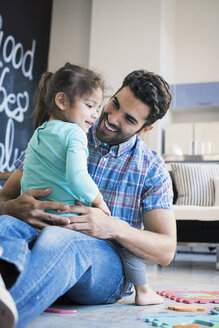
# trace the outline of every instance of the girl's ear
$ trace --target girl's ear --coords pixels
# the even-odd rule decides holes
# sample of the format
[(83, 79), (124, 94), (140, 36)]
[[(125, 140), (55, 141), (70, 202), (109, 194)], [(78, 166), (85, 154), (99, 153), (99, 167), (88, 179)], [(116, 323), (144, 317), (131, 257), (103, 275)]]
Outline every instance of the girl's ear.
[(55, 103), (60, 110), (65, 110), (67, 109), (69, 105), (69, 101), (65, 93), (63, 92), (58, 92), (55, 97)]

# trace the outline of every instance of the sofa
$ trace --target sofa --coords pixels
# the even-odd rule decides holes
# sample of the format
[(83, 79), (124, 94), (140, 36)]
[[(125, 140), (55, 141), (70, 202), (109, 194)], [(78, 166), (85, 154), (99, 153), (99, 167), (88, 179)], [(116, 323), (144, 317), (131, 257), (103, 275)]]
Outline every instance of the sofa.
[(174, 203), (173, 208), (177, 224), (177, 238), (178, 244), (190, 246), (200, 246), (204, 245), (216, 249), (216, 269), (219, 270), (219, 163), (206, 163), (202, 162), (198, 163), (184, 163), (170, 162), (168, 165), (173, 184), (174, 196)]

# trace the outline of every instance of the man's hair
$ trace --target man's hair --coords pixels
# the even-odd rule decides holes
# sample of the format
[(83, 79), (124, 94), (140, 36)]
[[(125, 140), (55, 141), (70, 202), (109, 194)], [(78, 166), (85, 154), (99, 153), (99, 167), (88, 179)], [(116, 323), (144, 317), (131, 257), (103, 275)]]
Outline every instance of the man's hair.
[(135, 70), (126, 76), (119, 91), (123, 88), (127, 86), (130, 88), (136, 98), (140, 100), (150, 108), (150, 111), (146, 122), (142, 127), (151, 125), (159, 119), (161, 119), (166, 113), (170, 105), (171, 101), (171, 95), (169, 85), (162, 77), (146, 70)]

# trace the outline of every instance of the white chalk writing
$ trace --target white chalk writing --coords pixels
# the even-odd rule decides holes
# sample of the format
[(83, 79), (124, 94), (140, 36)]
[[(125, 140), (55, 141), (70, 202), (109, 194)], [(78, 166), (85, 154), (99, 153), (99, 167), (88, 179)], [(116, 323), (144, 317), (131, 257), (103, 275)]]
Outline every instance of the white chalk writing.
[[(1, 130), (2, 132), (5, 127), (4, 140), (0, 140), (0, 172), (11, 171), (14, 169), (13, 164), (19, 155), (19, 149), (13, 145), (16, 137), (15, 121), (21, 124), (24, 120), (24, 114), (28, 111), (29, 105), (29, 95), (27, 90), (23, 90), (15, 93), (14, 90), (8, 91), (9, 87), (5, 87), (14, 84), (9, 82), (13, 79), (13, 70), (21, 70), (23, 77), (32, 80), (33, 78), (33, 68), (36, 45), (36, 41), (32, 40), (31, 48), (25, 51), (22, 43), (16, 41), (13, 35), (4, 36), (3, 21), (1, 14), (0, 16), (0, 90), (0, 115), (4, 115), (6, 119), (6, 127), (0, 120)], [(11, 68), (7, 67), (10, 63)]]
[[(0, 112), (0, 113), (4, 111), (8, 118), (12, 118), (18, 122), (23, 122), (24, 118), (24, 113), (28, 110), (29, 104), (29, 96), (27, 91), (25, 91), (21, 93), (20, 92), (16, 94), (12, 93), (7, 94), (7, 91), (3, 84), (6, 73), (10, 73), (10, 68), (6, 67), (2, 69), (2, 74), (0, 70)], [(0, 62), (0, 69), (4, 66), (3, 65), (1, 61)], [(13, 104), (16, 107), (12, 108)]]
[(15, 148), (14, 151), (14, 155), (13, 157), (12, 151), (13, 153), (14, 140), (15, 132), (14, 123), (12, 119), (9, 119), (7, 124), (5, 138), (4, 144), (2, 143), (0, 143), (0, 170), (1, 172), (8, 171), (12, 171), (14, 167), (13, 165), (14, 161), (18, 158), (18, 148)]
[(34, 59), (36, 45), (36, 41), (32, 39), (32, 46), (31, 50), (24, 51), (23, 45), (20, 43), (16, 44), (15, 39), (14, 37), (10, 35), (5, 38), (5, 40), (3, 40), (4, 32), (1, 30), (3, 26), (3, 21), (1, 15), (0, 16), (0, 50), (2, 47), (2, 56), (5, 63), (11, 63), (14, 69), (18, 69), (21, 68), (23, 75), (31, 80), (33, 78), (32, 74)]

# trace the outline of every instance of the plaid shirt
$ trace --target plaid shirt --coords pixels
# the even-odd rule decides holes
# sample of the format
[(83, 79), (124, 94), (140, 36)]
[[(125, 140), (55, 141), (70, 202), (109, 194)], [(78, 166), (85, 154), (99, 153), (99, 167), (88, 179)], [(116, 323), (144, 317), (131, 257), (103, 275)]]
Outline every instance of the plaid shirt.
[[(148, 148), (136, 135), (124, 143), (110, 147), (108, 144), (102, 143), (96, 138), (95, 128), (96, 124), (89, 130), (88, 137), (88, 147), (89, 151), (88, 164), (88, 169), (89, 173), (97, 185), (105, 200), (113, 216), (126, 221), (130, 225), (137, 228), (143, 228), (142, 214), (148, 211), (159, 208), (171, 209), (173, 196), (171, 179), (163, 161), (156, 153)], [(15, 163), (15, 168), (23, 169), (23, 164), (24, 154)]]

